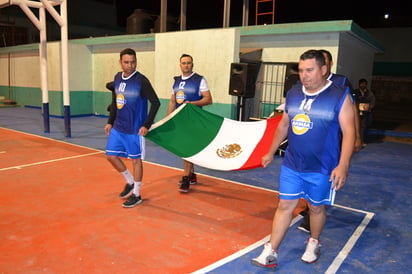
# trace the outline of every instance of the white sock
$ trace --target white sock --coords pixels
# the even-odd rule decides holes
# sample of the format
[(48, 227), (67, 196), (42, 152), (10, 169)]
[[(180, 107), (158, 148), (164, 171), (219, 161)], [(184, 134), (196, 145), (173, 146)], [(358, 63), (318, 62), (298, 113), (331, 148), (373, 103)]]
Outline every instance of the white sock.
[(127, 168), (124, 172), (121, 172), (121, 173), (125, 179), (127, 184), (132, 185), (133, 183), (133, 177)]
[(136, 182), (135, 180), (134, 184), (134, 188), (133, 192), (136, 196), (140, 196), (140, 192), (141, 182)]

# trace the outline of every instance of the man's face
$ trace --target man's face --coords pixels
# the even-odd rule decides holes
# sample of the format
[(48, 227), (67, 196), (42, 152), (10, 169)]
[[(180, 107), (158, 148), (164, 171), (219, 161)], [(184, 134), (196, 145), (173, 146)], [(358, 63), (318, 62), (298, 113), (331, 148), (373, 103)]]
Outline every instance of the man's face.
[(317, 63), (315, 58), (311, 59), (301, 60), (299, 62), (299, 73), (300, 79), (306, 90), (309, 92), (313, 91), (314, 92), (318, 91), (324, 85), (325, 77), (327, 73), (327, 67), (326, 65), (319, 67)]
[(193, 62), (192, 58), (188, 57), (182, 57), (180, 61), (180, 67), (181, 71), (184, 76), (187, 76), (191, 74), (193, 69)]
[(126, 77), (132, 74), (136, 69), (137, 63), (136, 58), (134, 55), (130, 55), (126, 54), (122, 56), (120, 61), (119, 61), (125, 77)]
[(367, 83), (363, 82), (362, 81), (359, 85), (359, 88), (362, 90), (366, 90), (367, 86)]

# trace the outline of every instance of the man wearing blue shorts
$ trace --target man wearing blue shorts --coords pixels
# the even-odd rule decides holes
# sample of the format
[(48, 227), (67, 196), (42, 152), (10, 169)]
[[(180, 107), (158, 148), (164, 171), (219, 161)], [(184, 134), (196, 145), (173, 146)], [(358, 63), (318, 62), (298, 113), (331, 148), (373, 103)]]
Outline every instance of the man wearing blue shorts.
[[(326, 75), (328, 80), (332, 81), (335, 85), (341, 86), (345, 88), (349, 88), (355, 101), (355, 104), (353, 104), (355, 120), (355, 141), (354, 152), (358, 152), (361, 149), (362, 145), (360, 131), (360, 120), (359, 115), (358, 104), (356, 104), (356, 98), (353, 94), (353, 88), (349, 80), (346, 76), (340, 74), (332, 73), (331, 69), (333, 65), (333, 61), (331, 53), (327, 50), (323, 49), (320, 49), (325, 58), (326, 65), (328, 69), (328, 73)], [(310, 233), (310, 220), (309, 207), (300, 213), (300, 214), (304, 216), (303, 220), (297, 228), (303, 231)]]
[(355, 143), (355, 123), (352, 97), (349, 90), (335, 84), (326, 77), (328, 70), (324, 56), (320, 50), (308, 50), (300, 56), (299, 65), (299, 74), (302, 85), (294, 85), (287, 94), (284, 113), (276, 131), (272, 144), (267, 154), (262, 157), (262, 166), (267, 167), (272, 160), (279, 145), (284, 139), (288, 137), (288, 146), (286, 150), (280, 173), (280, 201), (273, 219), (270, 241), (265, 244), (262, 253), (251, 261), (254, 265), (273, 268), (277, 266), (278, 249), (290, 225), (294, 211), (301, 197), (306, 199), (309, 204), (311, 215), (310, 224), (311, 228), (305, 251), (300, 259), (308, 264), (316, 261), (320, 254), (320, 235), (326, 221), (326, 212), (325, 205), (333, 205), (335, 196), (335, 192), (343, 187), (348, 174), (348, 170)]
[[(120, 65), (123, 71), (117, 73), (114, 78), (114, 91), (112, 103), (110, 107), (110, 115), (107, 123), (104, 129), (108, 137), (106, 149), (106, 157), (111, 164), (118, 172), (122, 174), (126, 182), (124, 189), (119, 196), (122, 198), (129, 198), (123, 203), (123, 207), (134, 207), (142, 202), (140, 190), (143, 173), (142, 159), (144, 159), (145, 147), (145, 141), (144, 137), (147, 133), (154, 120), (156, 114), (160, 106), (160, 102), (149, 80), (142, 74), (136, 70), (137, 62), (136, 53), (133, 49), (127, 48), (120, 52)], [(133, 174), (128, 170), (121, 158), (131, 158), (133, 165)], [(150, 101), (150, 111), (148, 111), (148, 101)]]

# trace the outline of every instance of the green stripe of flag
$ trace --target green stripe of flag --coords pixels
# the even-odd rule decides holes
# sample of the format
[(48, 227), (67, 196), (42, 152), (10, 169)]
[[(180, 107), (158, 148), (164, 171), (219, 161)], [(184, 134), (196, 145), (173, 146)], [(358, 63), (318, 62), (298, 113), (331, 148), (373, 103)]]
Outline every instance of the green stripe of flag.
[(204, 149), (216, 136), (223, 122), (224, 118), (206, 111), (202, 110), (198, 107), (191, 104), (185, 104), (168, 116), (166, 121), (162, 120), (152, 126), (152, 128), (145, 137), (180, 157), (189, 157)]

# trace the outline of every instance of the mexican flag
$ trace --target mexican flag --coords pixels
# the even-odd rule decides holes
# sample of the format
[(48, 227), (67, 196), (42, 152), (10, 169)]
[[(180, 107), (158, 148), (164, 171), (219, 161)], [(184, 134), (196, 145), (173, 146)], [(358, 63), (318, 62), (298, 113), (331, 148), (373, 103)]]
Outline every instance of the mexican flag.
[(211, 113), (191, 104), (184, 104), (169, 115), (152, 126), (146, 137), (148, 139), (176, 155), (197, 165), (211, 169), (228, 171), (233, 170), (251, 169), (261, 167), (261, 159), (263, 155), (267, 153), (273, 139), (274, 133), (280, 120), (281, 116), (265, 120), (247, 122), (228, 119)]

